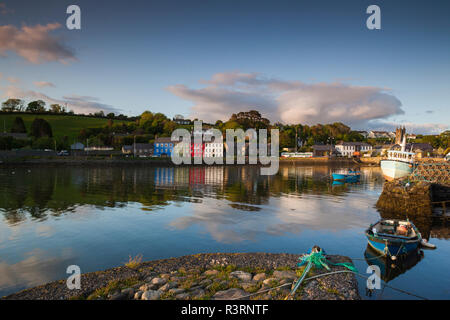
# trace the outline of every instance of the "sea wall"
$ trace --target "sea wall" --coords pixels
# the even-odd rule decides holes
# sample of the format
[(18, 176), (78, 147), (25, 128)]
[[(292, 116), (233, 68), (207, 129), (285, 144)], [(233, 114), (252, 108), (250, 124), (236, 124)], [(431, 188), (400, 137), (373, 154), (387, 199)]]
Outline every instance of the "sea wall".
[(396, 180), (394, 181), (384, 183), (383, 190), (376, 204), (377, 208), (385, 212), (397, 213), (400, 212), (407, 215), (432, 215), (432, 200), (433, 202), (432, 184), (427, 182), (407, 183), (403, 180)]

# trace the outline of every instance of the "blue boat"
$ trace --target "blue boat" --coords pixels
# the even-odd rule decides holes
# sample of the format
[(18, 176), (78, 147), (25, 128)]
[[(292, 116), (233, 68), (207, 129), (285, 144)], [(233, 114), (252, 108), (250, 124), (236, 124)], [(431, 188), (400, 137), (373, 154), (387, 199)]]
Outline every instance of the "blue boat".
[(388, 256), (397, 256), (403, 254), (407, 254), (416, 250), (417, 250), (422, 240), (421, 234), (414, 224), (407, 220), (387, 219), (382, 219), (377, 222), (369, 226), (365, 233), (368, 240), (369, 245), (380, 254)]
[(358, 182), (360, 178), (360, 173), (359, 171), (355, 171), (349, 170), (348, 173), (332, 173), (332, 177), (333, 181), (341, 181), (351, 183)]

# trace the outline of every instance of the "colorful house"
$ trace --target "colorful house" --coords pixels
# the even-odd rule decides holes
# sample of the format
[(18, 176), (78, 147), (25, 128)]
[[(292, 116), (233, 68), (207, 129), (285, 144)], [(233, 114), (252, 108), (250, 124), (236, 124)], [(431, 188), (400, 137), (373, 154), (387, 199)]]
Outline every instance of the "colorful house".
[(170, 137), (163, 137), (155, 139), (154, 145), (154, 149), (153, 154), (156, 156), (171, 156), (173, 150), (174, 144)]

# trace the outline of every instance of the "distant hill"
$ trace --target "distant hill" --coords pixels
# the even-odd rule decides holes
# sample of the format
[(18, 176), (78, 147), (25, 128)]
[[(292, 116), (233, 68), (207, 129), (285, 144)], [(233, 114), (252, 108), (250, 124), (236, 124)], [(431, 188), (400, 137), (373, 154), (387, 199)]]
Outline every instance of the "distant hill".
[[(6, 125), (6, 132), (10, 132), (12, 124), (16, 116), (17, 117), (22, 117), (28, 133), (35, 118), (42, 118), (49, 122), (52, 128), (53, 134), (56, 137), (62, 137), (66, 136), (69, 138), (69, 142), (72, 143), (77, 140), (78, 135), (81, 129), (86, 128), (102, 127), (106, 125), (109, 119), (103, 118), (86, 117), (74, 115), (54, 115), (21, 113), (5, 114), (0, 113), (0, 132), (4, 132), (4, 128)], [(127, 123), (130, 121), (118, 120), (113, 120), (115, 124)]]

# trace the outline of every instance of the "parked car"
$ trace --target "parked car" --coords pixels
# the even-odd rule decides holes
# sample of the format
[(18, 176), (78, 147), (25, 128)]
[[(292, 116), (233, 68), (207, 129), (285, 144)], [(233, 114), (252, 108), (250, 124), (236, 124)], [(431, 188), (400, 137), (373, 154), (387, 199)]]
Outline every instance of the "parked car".
[(62, 150), (56, 154), (59, 156), (69, 156), (69, 152), (66, 150)]

